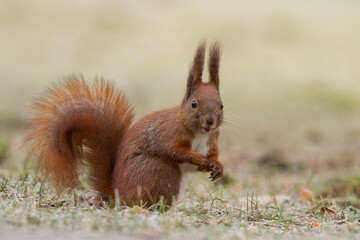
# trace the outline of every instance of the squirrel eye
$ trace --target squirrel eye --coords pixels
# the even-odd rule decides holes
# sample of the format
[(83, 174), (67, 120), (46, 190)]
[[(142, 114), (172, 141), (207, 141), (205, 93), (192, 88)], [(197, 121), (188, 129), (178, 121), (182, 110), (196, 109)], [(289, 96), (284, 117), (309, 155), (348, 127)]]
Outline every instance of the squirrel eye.
[(191, 108), (196, 108), (197, 106), (197, 105), (196, 101), (192, 101), (191, 106), (193, 107)]
[(220, 108), (222, 111), (223, 107), (223, 104), (221, 104)]

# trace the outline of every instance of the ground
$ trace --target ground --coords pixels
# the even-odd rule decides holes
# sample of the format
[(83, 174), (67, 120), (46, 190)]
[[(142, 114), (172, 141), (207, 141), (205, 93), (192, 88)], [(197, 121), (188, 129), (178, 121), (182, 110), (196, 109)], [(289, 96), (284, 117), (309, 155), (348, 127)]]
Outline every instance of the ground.
[[(161, 1), (148, 2), (118, 1), (105, 4), (101, 1), (66, 1), (52, 2), (39, 0), (28, 3), (16, 0), (5, 0), (0, 10), (0, 227), (3, 239), (94, 239), (100, 238), (109, 239), (121, 237), (125, 239), (265, 239), (359, 239), (360, 197), (360, 84), (360, 54), (360, 4), (356, 1), (296, 1), (274, 0), (213, 2), (209, 1), (175, 1), (168, 3)], [(220, 78), (220, 90), (224, 105), (225, 122), (221, 129), (220, 142), (220, 160), (224, 165), (225, 177), (212, 183), (204, 172), (191, 177), (185, 199), (166, 212), (161, 204), (148, 209), (117, 206), (113, 208), (104, 203), (100, 206), (93, 206), (90, 200), (93, 193), (85, 186), (81, 189), (66, 189), (59, 193), (42, 177), (32, 158), (28, 160), (26, 146), (22, 146), (22, 140), (26, 132), (26, 121), (31, 113), (27, 111), (31, 99), (60, 77), (69, 73), (83, 73), (88, 81), (99, 75), (113, 81), (123, 90), (134, 107), (137, 119), (147, 113), (179, 103), (183, 97), (189, 63), (198, 42), (204, 38), (221, 41), (222, 55)]]

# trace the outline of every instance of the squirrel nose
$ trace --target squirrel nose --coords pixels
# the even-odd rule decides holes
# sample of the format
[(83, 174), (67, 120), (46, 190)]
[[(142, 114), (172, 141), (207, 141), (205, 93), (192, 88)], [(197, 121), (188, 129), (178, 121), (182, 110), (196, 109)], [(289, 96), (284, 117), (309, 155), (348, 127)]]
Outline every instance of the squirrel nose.
[(214, 117), (210, 116), (209, 116), (207, 117), (206, 118), (206, 122), (210, 127), (214, 122)]

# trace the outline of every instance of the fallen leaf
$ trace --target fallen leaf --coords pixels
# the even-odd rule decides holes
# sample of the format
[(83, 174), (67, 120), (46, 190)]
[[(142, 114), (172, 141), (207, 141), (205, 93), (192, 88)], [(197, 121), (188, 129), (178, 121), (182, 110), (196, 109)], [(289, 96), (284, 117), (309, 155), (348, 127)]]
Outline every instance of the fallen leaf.
[(126, 213), (131, 214), (137, 213), (138, 214), (149, 214), (149, 211), (148, 210), (141, 207), (137, 205), (133, 207), (134, 208), (128, 209), (124, 212)]
[(301, 198), (308, 201), (313, 205), (314, 205), (315, 207), (316, 203), (310, 191), (307, 190), (302, 187), (299, 187), (299, 194)]
[(328, 207), (324, 206), (321, 208), (321, 211), (324, 215), (328, 217), (335, 218), (336, 216), (336, 211)]
[(317, 228), (322, 226), (322, 224), (315, 222), (309, 222), (311, 223), (306, 223), (304, 224), (312, 228)]

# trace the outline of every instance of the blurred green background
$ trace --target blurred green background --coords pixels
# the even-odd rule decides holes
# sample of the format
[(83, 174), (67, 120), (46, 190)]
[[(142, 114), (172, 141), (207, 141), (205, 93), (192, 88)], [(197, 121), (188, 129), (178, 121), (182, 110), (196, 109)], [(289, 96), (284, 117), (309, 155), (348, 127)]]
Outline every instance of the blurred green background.
[[(360, 1), (341, 1), (324, 0), (310, 1), (299, 0), (287, 1), (283, 0), (175, 1), (102, 1), (98, 0), (64, 1), (36, 1), (2, 0), (0, 10), (0, 157), (4, 162), (24, 161), (25, 151), (20, 146), (26, 120), (29, 115), (27, 111), (31, 98), (37, 95), (52, 82), (69, 73), (81, 73), (90, 81), (99, 76), (112, 80), (125, 92), (128, 98), (135, 105), (136, 118), (155, 110), (178, 104), (183, 97), (189, 65), (198, 42), (203, 39), (220, 41), (223, 48), (220, 73), (221, 81), (221, 93), (224, 103), (225, 117), (229, 123), (222, 128), (220, 147), (222, 160), (230, 177), (236, 179), (239, 189), (250, 186), (260, 189), (279, 184), (278, 173), (285, 170), (289, 173), (287, 177), (299, 184), (308, 184), (308, 180), (319, 176), (355, 174), (358, 170), (360, 147)], [(263, 176), (262, 171), (273, 173), (270, 181), (251, 181), (251, 176)]]

